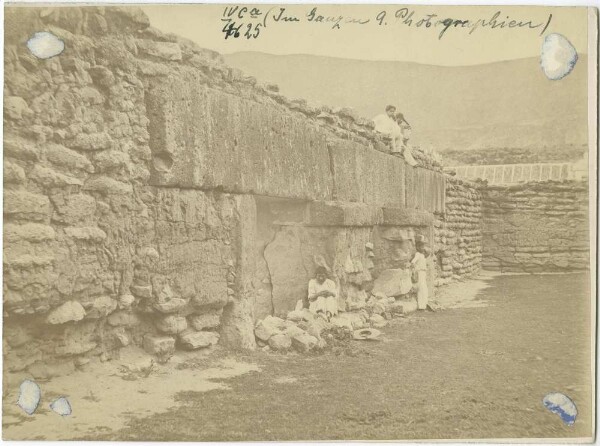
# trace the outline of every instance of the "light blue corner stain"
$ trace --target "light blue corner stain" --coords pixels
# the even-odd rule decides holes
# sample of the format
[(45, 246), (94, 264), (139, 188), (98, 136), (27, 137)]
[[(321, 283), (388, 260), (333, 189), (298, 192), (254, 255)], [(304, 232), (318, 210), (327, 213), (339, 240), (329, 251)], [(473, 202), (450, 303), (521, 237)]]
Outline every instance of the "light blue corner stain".
[(546, 36), (542, 44), (540, 64), (545, 75), (551, 80), (560, 80), (569, 74), (574, 68), (578, 59), (577, 51), (567, 38), (560, 34), (553, 33)]
[(34, 56), (41, 59), (48, 59), (62, 53), (65, 48), (64, 42), (52, 33), (43, 31), (45, 32), (36, 32), (27, 42), (27, 47)]
[(49, 407), (56, 413), (62, 416), (67, 416), (71, 415), (72, 411), (71, 405), (68, 400), (64, 397), (60, 397), (52, 402)]
[(571, 399), (562, 393), (554, 392), (546, 395), (543, 399), (543, 403), (546, 408), (552, 412), (560, 416), (564, 423), (570, 426), (574, 424), (577, 416), (577, 408)]
[(25, 411), (28, 415), (32, 415), (36, 410), (38, 406), (41, 399), (41, 390), (39, 386), (34, 382), (30, 380), (24, 380), (20, 386), (20, 390), (19, 397), (17, 403), (18, 406)]

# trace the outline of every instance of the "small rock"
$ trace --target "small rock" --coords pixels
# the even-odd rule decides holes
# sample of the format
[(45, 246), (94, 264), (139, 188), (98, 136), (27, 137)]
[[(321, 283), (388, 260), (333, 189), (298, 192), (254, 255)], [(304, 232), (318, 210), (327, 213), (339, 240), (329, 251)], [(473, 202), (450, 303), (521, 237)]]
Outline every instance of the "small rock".
[(91, 307), (88, 311), (86, 315), (87, 319), (96, 319), (100, 318), (105, 317), (115, 311), (117, 307), (117, 301), (109, 296), (100, 296), (94, 300)]
[(131, 308), (131, 307), (135, 301), (135, 297), (133, 295), (129, 294), (124, 294), (119, 296), (118, 301), (118, 305), (119, 309), (127, 309)]
[(84, 308), (79, 302), (75, 301), (68, 301), (52, 311), (50, 313), (47, 317), (46, 322), (53, 325), (57, 324), (61, 324), (72, 321), (77, 321), (81, 320), (85, 317), (86, 313)]
[(189, 332), (181, 335), (179, 339), (181, 343), (184, 348), (192, 350), (200, 348), (205, 348), (218, 343), (219, 339), (219, 334), (214, 332), (202, 331), (200, 332)]
[(170, 336), (160, 336), (146, 335), (143, 340), (143, 346), (144, 350), (150, 354), (161, 355), (168, 354), (172, 354), (175, 349), (175, 339)]
[(274, 328), (268, 325), (264, 324), (264, 321), (260, 321), (254, 330), (255, 336), (258, 339), (266, 342), (274, 335), (280, 333), (280, 331), (278, 328)]
[(317, 345), (318, 341), (317, 338), (306, 333), (303, 333), (296, 336), (292, 337), (292, 344), (294, 348), (298, 351), (303, 353), (307, 352)]
[(123, 326), (130, 327), (138, 325), (140, 322), (139, 318), (134, 314), (127, 311), (118, 311), (111, 314), (107, 319), (107, 323), (112, 326)]
[(270, 337), (268, 342), (271, 349), (278, 351), (282, 351), (287, 350), (291, 348), (292, 342), (291, 338), (285, 334), (281, 333), (280, 334), (276, 334)]
[(300, 335), (305, 334), (305, 331), (299, 327), (295, 325), (291, 325), (284, 330), (284, 333), (292, 338)]

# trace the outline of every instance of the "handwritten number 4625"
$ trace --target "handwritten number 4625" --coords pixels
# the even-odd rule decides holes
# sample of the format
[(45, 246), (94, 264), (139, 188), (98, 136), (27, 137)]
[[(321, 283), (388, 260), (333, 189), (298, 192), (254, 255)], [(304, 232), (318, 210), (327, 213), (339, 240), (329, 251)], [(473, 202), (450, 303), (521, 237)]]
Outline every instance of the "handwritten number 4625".
[(260, 27), (263, 25), (259, 23), (254, 24), (250, 23), (246, 24), (245, 30), (241, 30), (244, 24), (242, 23), (238, 25), (230, 19), (221, 19), (226, 22), (222, 30), (225, 35), (225, 39), (228, 39), (230, 37), (234, 38), (238, 38), (242, 35), (248, 39), (255, 39), (259, 36), (260, 32)]

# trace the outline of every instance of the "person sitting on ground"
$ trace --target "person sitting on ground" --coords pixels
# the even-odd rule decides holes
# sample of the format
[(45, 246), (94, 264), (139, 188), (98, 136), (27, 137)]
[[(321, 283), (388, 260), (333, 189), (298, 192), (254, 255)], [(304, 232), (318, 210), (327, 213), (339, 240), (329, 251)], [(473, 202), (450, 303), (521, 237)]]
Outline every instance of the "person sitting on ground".
[(375, 125), (375, 130), (391, 138), (392, 140), (392, 154), (400, 154), (401, 151), (403, 135), (400, 127), (396, 121), (396, 107), (392, 105), (386, 106), (386, 113), (378, 115), (373, 118)]
[(338, 310), (337, 303), (337, 290), (335, 282), (327, 278), (327, 272), (326, 268), (320, 266), (316, 269), (315, 278), (309, 281), (308, 292), (309, 310), (313, 313), (320, 315), (329, 320), (332, 316), (337, 314)]

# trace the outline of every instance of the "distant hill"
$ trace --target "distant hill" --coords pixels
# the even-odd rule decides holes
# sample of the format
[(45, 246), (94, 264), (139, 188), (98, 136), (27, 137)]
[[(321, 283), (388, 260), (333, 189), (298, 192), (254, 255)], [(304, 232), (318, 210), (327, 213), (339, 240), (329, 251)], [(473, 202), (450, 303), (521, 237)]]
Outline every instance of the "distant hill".
[(283, 95), (293, 98), (304, 98), (314, 105), (322, 104), (353, 107), (360, 115), (371, 118), (382, 111), (387, 103), (396, 104), (413, 127), (412, 140), (415, 144), (441, 151), (495, 148), (525, 148), (567, 150), (587, 144), (587, 57), (581, 57), (572, 73), (561, 81), (550, 81), (543, 74), (536, 58), (514, 60), (474, 66), (446, 67), (404, 62), (376, 62), (307, 55), (281, 56), (252, 52), (223, 55), (227, 63), (265, 82), (277, 82)]

